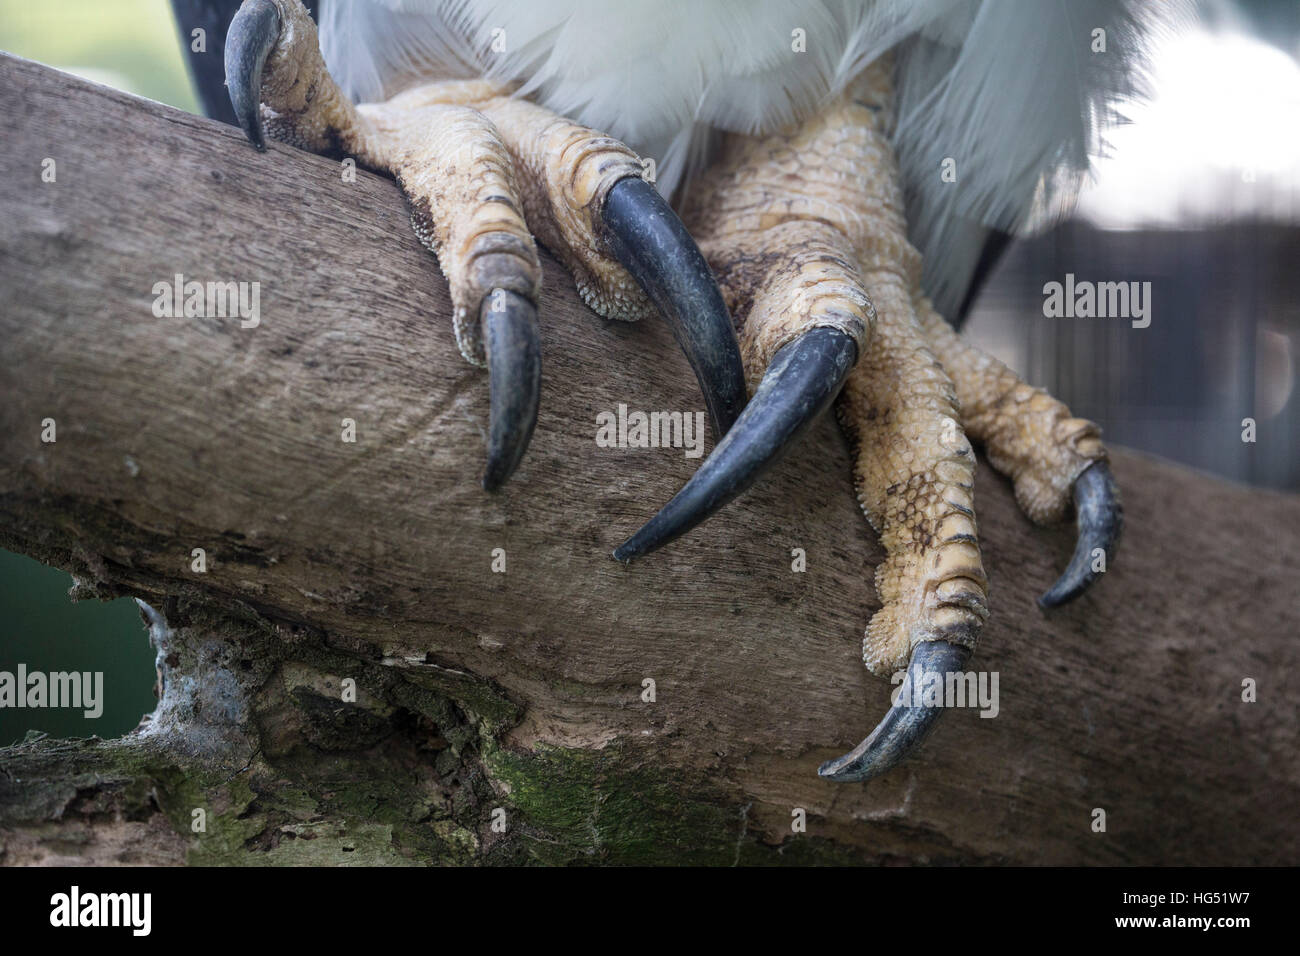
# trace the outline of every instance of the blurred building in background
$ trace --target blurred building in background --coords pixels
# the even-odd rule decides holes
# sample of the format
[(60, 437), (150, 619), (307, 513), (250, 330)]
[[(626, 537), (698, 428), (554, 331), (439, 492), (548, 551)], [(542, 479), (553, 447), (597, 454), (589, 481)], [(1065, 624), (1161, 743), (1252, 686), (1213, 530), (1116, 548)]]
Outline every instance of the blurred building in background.
[[(1300, 407), (1295, 388), (1297, 349), (1300, 344), (1300, 2), (1222, 2), (1202, 4), (1200, 21), (1158, 41), (1153, 51), (1150, 101), (1125, 108), (1131, 123), (1110, 133), (1111, 154), (1097, 164), (1094, 186), (1083, 193), (1076, 217), (1043, 235), (1013, 243), (972, 310), (963, 334), (1068, 403), (1076, 414), (1102, 422), (1107, 440), (1154, 453), (1239, 481), (1281, 489), (1300, 489)], [(1121, 318), (1046, 318), (1044, 286), (1070, 275), (1083, 282), (1151, 282), (1150, 326), (1138, 328)], [(1256, 422), (1256, 442), (1242, 442), (1244, 418)]]
[[(1082, 220), (1072, 221), (1039, 238), (1013, 243), (971, 314), (963, 333), (1038, 385), (1067, 401), (1075, 414), (1102, 423), (1107, 442), (1144, 450), (1241, 482), (1292, 490), (1300, 488), (1300, 409), (1295, 390), (1295, 354), (1300, 335), (1300, 228), (1250, 218), (1199, 229), (1140, 229), (1104, 232)], [(1125, 318), (1048, 318), (1043, 315), (1045, 283), (1064, 282), (1068, 272), (1081, 281), (1151, 282), (1150, 326), (1137, 329)], [(1243, 420), (1255, 420), (1255, 442), (1243, 442)]]

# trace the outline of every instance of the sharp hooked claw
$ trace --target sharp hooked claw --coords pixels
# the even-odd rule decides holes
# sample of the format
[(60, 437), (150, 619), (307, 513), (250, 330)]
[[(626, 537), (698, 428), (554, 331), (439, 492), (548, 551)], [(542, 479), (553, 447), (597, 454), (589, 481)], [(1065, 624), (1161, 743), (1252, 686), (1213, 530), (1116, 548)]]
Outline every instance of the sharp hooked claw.
[(670, 206), (650, 183), (636, 177), (618, 181), (609, 191), (602, 210), (602, 220), (610, 236), (612, 251), (668, 320), (678, 342), (693, 367), (712, 418), (717, 441), (733, 426), (745, 405), (746, 391), (743, 366), (734, 330), (720, 290), (700, 250)]
[[(818, 769), (819, 776), (838, 782), (864, 781), (888, 771), (912, 752), (933, 728), (944, 710), (942, 688), (947, 684), (947, 673), (964, 670), (971, 653), (970, 648), (941, 641), (926, 641), (916, 645), (912, 652), (906, 677), (898, 693), (897, 701), (868, 737), (849, 753), (837, 759), (823, 763)], [(924, 691), (936, 682), (941, 691), (939, 703), (934, 706), (924, 706)]]
[(226, 83), (235, 114), (249, 141), (260, 151), (266, 150), (260, 112), (261, 77), (266, 57), (277, 41), (281, 26), (279, 13), (271, 0), (246, 0), (237, 12), (228, 29), (224, 51)]
[(1073, 490), (1077, 519), (1077, 536), (1075, 549), (1068, 567), (1054, 585), (1038, 599), (1043, 608), (1057, 607), (1081, 595), (1103, 572), (1094, 569), (1097, 549), (1101, 549), (1103, 561), (1110, 561), (1122, 529), (1123, 513), (1114, 479), (1106, 462), (1097, 461), (1084, 470), (1075, 480)]
[(623, 563), (649, 553), (695, 527), (749, 487), (813, 421), (820, 416), (836, 396), (857, 359), (857, 345), (851, 337), (836, 329), (816, 326), (777, 351), (752, 400), (735, 425), (686, 485), (643, 527), (612, 554)]
[(480, 310), (480, 321), (488, 360), (490, 401), (490, 419), (486, 466), (482, 479), (482, 487), (489, 492), (497, 491), (511, 475), (526, 451), (535, 426), (539, 406), (541, 375), (541, 348), (535, 308), (525, 297), (511, 291), (497, 289), (484, 298)]

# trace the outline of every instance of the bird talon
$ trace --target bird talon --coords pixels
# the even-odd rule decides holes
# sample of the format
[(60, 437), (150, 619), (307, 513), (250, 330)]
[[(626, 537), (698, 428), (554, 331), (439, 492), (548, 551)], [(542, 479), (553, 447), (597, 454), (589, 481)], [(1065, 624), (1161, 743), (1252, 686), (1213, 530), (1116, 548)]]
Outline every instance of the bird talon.
[(740, 415), (746, 401), (745, 375), (739, 349), (725, 302), (706, 261), (679, 218), (650, 182), (631, 176), (616, 183), (607, 193), (601, 215), (614, 255), (665, 316), (695, 372), (708, 407), (715, 431), (715, 441), (720, 441)]
[(938, 640), (918, 643), (912, 652), (906, 674), (895, 703), (867, 738), (847, 754), (819, 765), (818, 775), (833, 782), (861, 782), (883, 774), (911, 754), (934, 728), (944, 709), (942, 698), (938, 704), (927, 703), (928, 689), (937, 683), (941, 687), (946, 686), (948, 674), (963, 671), (972, 653), (970, 648)]
[(480, 319), (489, 370), (490, 418), (486, 463), (481, 485), (488, 492), (496, 492), (512, 474), (526, 451), (536, 423), (540, 399), (541, 367), (541, 347), (535, 306), (523, 296), (507, 290), (497, 289), (484, 299), (480, 309)]
[(615, 558), (625, 563), (649, 553), (694, 528), (747, 489), (787, 450), (807, 427), (817, 420), (834, 400), (857, 359), (857, 345), (851, 337), (836, 329), (816, 326), (778, 351), (753, 397), (732, 430), (727, 434), (684, 487), (640, 530), (612, 553)]
[(262, 75), (266, 59), (278, 40), (281, 24), (279, 12), (272, 0), (246, 0), (228, 26), (224, 56), (226, 84), (235, 114), (249, 142), (259, 151), (265, 151), (265, 140), (260, 112)]
[(1075, 549), (1066, 570), (1051, 588), (1037, 600), (1045, 610), (1058, 607), (1080, 596), (1104, 573), (1106, 563), (1113, 554), (1122, 530), (1123, 514), (1116, 483), (1106, 462), (1099, 460), (1088, 466), (1073, 482), (1073, 495), (1077, 516), (1077, 535)]

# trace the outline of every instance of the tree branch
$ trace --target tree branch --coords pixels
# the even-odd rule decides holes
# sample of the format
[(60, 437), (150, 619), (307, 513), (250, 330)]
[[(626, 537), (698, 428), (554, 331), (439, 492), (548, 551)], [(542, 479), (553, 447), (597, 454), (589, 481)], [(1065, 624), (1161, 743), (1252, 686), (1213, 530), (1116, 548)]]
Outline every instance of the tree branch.
[[(692, 411), (701, 405), (692, 374), (661, 323), (605, 324), (581, 305), (563, 271), (547, 259), (541, 310), (545, 361), (542, 414), (527, 458), (502, 495), (486, 496), (477, 485), (487, 418), (487, 379), (455, 350), (445, 282), (408, 227), (403, 200), (392, 182), (278, 145), (258, 155), (230, 128), (0, 56), (1, 203), (0, 528), (4, 545), (74, 572), (82, 596), (136, 595), (151, 603), (167, 696), (151, 722), (121, 742), (32, 742), (4, 752), (0, 775), (0, 859), (223, 862), (464, 861), (906, 861), (1054, 863), (1277, 863), (1295, 860), (1297, 799), (1296, 722), (1284, 677), (1296, 669), (1298, 503), (1294, 497), (1237, 487), (1126, 451), (1114, 455), (1127, 513), (1127, 540), (1100, 586), (1075, 606), (1045, 617), (1033, 602), (1065, 563), (1072, 531), (1034, 529), (1016, 510), (1007, 484), (984, 467), (977, 478), (980, 528), (995, 610), (974, 665), (1001, 675), (998, 718), (953, 712), (917, 758), (869, 786), (834, 786), (816, 778), (816, 765), (853, 745), (888, 707), (890, 687), (862, 669), (858, 641), (877, 604), (871, 575), (882, 554), (852, 499), (846, 449), (832, 422), (823, 422), (770, 478), (693, 535), (629, 569), (608, 552), (671, 495), (698, 465), (677, 449), (603, 449), (595, 443), (597, 413), (618, 407)], [(186, 280), (260, 282), (260, 320), (155, 317), (154, 284)], [(1259, 702), (1241, 702), (1242, 679), (1258, 680)], [(791, 548), (807, 549), (807, 572), (791, 572)], [(360, 688), (356, 704), (339, 701), (347, 677)], [(794, 809), (807, 811), (807, 833), (791, 832)], [(1095, 807), (1107, 810), (1107, 832), (1091, 831)], [(55, 160), (56, 182), (41, 182), (43, 158)], [(55, 420), (57, 442), (42, 443), (43, 420)], [(355, 421), (356, 442), (341, 441), (343, 418)], [(191, 571), (194, 548), (205, 550), (206, 572)]]

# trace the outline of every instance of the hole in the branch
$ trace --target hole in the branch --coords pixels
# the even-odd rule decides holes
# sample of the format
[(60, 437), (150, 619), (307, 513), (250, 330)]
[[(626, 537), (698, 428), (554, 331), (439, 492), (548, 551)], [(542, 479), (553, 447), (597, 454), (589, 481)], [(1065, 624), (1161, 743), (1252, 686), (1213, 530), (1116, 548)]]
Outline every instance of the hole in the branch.
[(0, 550), (0, 747), (19, 740), (36, 731), (54, 737), (119, 737), (135, 728), (144, 714), (154, 711), (155, 658), (137, 604), (127, 597), (108, 602), (84, 601), (73, 603), (67, 595), (72, 582), (68, 574), (17, 554)]

